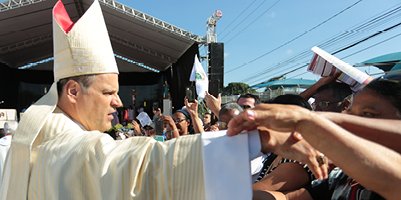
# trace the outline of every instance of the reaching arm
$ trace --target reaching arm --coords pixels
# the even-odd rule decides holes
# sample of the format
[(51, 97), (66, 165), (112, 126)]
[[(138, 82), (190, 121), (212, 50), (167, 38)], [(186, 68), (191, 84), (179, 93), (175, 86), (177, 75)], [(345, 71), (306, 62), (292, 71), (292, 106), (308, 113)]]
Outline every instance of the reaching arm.
[(366, 187), (375, 191), (388, 199), (398, 199), (401, 188), (401, 172), (399, 169), (401, 165), (401, 155), (396, 152), (381, 145), (359, 137), (342, 128), (331, 121), (315, 113), (296, 106), (284, 105), (264, 104), (258, 106), (254, 109), (248, 110), (231, 120), (228, 129), (227, 134), (232, 135), (236, 134), (243, 130), (247, 130), (252, 129), (256, 126), (263, 126), (280, 131), (296, 131), (302, 134), (303, 138), (310, 144), (330, 158), (336, 165), (340, 167), (350, 176)]
[(373, 141), (396, 151), (396, 152), (401, 153), (401, 143), (398, 141), (401, 141), (401, 120), (379, 119), (375, 119), (345, 114), (328, 112), (318, 112), (319, 115), (323, 116), (356, 135), (371, 141)]
[[(260, 135), (262, 146), (262, 152), (266, 153), (268, 152), (272, 152), (283, 157), (299, 161), (299, 162), (307, 164), (314, 174), (319, 178), (326, 178), (328, 175), (328, 163), (319, 164), (315, 158), (322, 154), (314, 148), (306, 141), (298, 138), (300, 134), (298, 133), (284, 132), (280, 132), (269, 129), (259, 126), (258, 129)], [(279, 180), (281, 178), (285, 179), (289, 177), (278, 177), (275, 181)], [(270, 190), (275, 190), (278, 188), (267, 188)], [(293, 184), (292, 183), (287, 185)], [(297, 185), (297, 183), (294, 184)]]
[[(297, 128), (303, 135), (306, 140), (313, 146), (325, 153), (334, 163), (345, 171), (349, 175), (366, 187), (379, 193), (389, 199), (398, 199), (398, 192), (401, 187), (401, 173), (399, 169), (401, 165), (401, 156), (394, 151), (376, 143), (359, 137), (351, 133), (326, 119), (314, 117), (314, 120), (309, 120), (300, 122)], [(395, 183), (398, 188), (394, 188)]]

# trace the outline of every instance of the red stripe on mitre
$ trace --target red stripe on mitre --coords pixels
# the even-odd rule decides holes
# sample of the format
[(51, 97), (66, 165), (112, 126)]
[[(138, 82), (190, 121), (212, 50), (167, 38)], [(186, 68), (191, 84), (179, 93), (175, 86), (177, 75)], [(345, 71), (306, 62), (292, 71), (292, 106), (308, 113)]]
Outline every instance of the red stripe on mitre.
[(74, 24), (70, 18), (65, 8), (63, 2), (62, 4), (61, 0), (58, 0), (56, 4), (53, 8), (53, 15), (56, 21), (62, 28), (65, 32), (66, 33), (68, 33), (70, 31)]

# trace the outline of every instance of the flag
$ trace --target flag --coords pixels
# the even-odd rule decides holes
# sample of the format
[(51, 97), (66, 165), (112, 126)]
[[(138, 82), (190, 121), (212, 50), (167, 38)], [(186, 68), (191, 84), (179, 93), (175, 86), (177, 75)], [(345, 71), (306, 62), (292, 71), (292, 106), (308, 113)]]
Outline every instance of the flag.
[(205, 96), (205, 92), (208, 91), (208, 78), (196, 54), (195, 57), (193, 67), (190, 76), (189, 81), (195, 81), (196, 91), (198, 97), (203, 99)]
[(307, 70), (323, 77), (335, 75), (338, 72), (342, 72), (337, 79), (340, 81), (350, 85), (351, 89), (355, 91), (359, 90), (362, 87), (370, 82), (373, 78), (364, 72), (359, 70), (351, 65), (341, 60), (321, 49), (317, 47), (313, 47), (312, 50), (314, 53), (314, 55), (307, 69)]

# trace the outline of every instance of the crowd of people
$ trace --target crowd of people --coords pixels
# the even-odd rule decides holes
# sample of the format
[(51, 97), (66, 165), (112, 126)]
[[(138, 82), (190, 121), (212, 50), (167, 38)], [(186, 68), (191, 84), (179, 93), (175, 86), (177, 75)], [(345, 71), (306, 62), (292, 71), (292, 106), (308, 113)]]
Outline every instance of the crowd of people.
[[(183, 99), (184, 106), (170, 115), (163, 115), (160, 107), (153, 107), (153, 113), (143, 113), (144, 116), (152, 116), (150, 123), (143, 124), (141, 120), (133, 119), (127, 134), (110, 136), (107, 132), (112, 128), (112, 121), (116, 119), (116, 109), (123, 106), (118, 94), (118, 70), (99, 4), (96, 0), (75, 24), (70, 20), (60, 0), (53, 9), (54, 57), (54, 82), (48, 93), (27, 109), (13, 134), (4, 134), (0, 146), (6, 144), (7, 148), (0, 148), (1, 179), (0, 199), (251, 199), (352, 199), (359, 200), (382, 199), (400, 199), (401, 192), (401, 72), (389, 73), (373, 80), (357, 92), (353, 92), (348, 85), (337, 81), (338, 74), (322, 78), (300, 94), (285, 94), (263, 102), (255, 94), (240, 94), (235, 102), (222, 103), (220, 95), (214, 96), (206, 92), (204, 100), (207, 109), (200, 109), (198, 100)], [(161, 142), (155, 140), (157, 135), (163, 138)]]

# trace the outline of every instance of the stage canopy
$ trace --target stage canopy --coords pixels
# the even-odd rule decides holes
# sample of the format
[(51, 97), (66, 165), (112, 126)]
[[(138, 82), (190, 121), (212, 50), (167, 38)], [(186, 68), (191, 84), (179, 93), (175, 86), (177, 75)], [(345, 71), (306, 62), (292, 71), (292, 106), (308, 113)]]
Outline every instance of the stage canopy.
[[(193, 63), (195, 54), (199, 54), (198, 45), (203, 42), (203, 38), (173, 25), (112, 0), (99, 0), (103, 13), (120, 72), (119, 82), (123, 87), (120, 91), (120, 96), (127, 106), (131, 103), (131, 92), (134, 88), (139, 93), (138, 87), (147, 86), (155, 89), (144, 88), (143, 91), (153, 91), (152, 96), (140, 93), (136, 100), (136, 105), (149, 105), (153, 102), (162, 100), (162, 84), (168, 81), (174, 108), (181, 108), (183, 103), (185, 87), (191, 84), (189, 78)], [(0, 89), (4, 95), (0, 96), (1, 108), (15, 108), (19, 111), (38, 99), (53, 81), (52, 66), (53, 47), (52, 32), (52, 9), (57, 0), (11, 0), (0, 3), (0, 73), (2, 77), (0, 81)], [(72, 20), (76, 22), (90, 6), (93, 0), (62, 0)], [(35, 92), (31, 87), (36, 87)]]
[[(201, 42), (202, 38), (187, 31), (112, 0), (99, 0), (105, 19), (114, 51), (116, 55), (120, 72), (155, 72), (164, 71), (179, 59), (186, 51), (190, 47), (195, 43)], [(12, 68), (17, 68), (46, 59), (51, 60), (53, 52), (52, 31), (52, 8), (57, 0), (13, 0), (0, 3), (0, 62), (1, 62)], [(87, 10), (93, 0), (63, 0), (68, 13), (74, 22), (82, 16), (85, 10)], [(36, 70), (52, 70), (53, 62), (49, 61), (30, 68)]]

